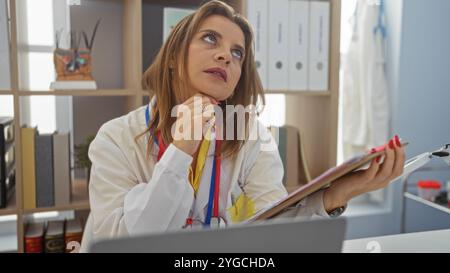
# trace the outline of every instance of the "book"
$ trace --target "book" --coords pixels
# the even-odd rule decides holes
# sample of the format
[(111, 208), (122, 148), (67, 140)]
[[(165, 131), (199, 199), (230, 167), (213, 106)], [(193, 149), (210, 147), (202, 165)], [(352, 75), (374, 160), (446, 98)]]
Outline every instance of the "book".
[(311, 180), (309, 170), (307, 166), (306, 157), (303, 145), (304, 140), (297, 127), (286, 125), (281, 127), (271, 126), (270, 130), (274, 138), (278, 144), (278, 149), (284, 168), (283, 184), (288, 192), (289, 193), (297, 189), (298, 187), (307, 183)]
[(35, 151), (35, 136), (37, 132), (36, 128), (23, 127), (21, 130), (22, 139), (21, 143), (22, 147), (22, 168), (23, 190), (23, 203), (24, 209), (31, 209), (36, 208), (36, 186)]
[(189, 15), (195, 11), (196, 10), (190, 9), (182, 8), (164, 7), (163, 12), (163, 41), (166, 41), (170, 34), (173, 29), (176, 25), (180, 21), (185, 17)]
[[(255, 214), (250, 218), (245, 221), (250, 222), (275, 218), (290, 208), (297, 205), (302, 200), (308, 196), (320, 190), (325, 188), (338, 179), (354, 171), (366, 168), (371, 161), (377, 157), (385, 154), (384, 146), (382, 146), (373, 151), (368, 152), (363, 154), (357, 155), (350, 159), (335, 167), (331, 168), (307, 184), (290, 193), (284, 198), (273, 204), (267, 208), (260, 211)], [(403, 147), (409, 144), (407, 142), (402, 144)]]
[(267, 88), (270, 90), (286, 90), (288, 86), (288, 40), (288, 26), (289, 4), (289, 0), (278, 0), (276, 1), (269, 1), (268, 12), (268, 19), (269, 17), (268, 26), (268, 77)]
[(47, 230), (46, 229), (45, 240), (45, 252), (48, 253), (63, 253), (65, 252), (64, 229), (64, 222), (59, 220), (55, 220), (51, 221), (48, 221)]
[(55, 205), (57, 206), (70, 204), (71, 186), (70, 163), (70, 137), (69, 133), (62, 134), (58, 133), (53, 135), (53, 159), (54, 183)]
[(289, 31), (288, 42), (289, 46), (288, 53), (288, 74), (289, 72), (288, 81), (288, 90), (307, 90), (308, 86), (308, 75), (309, 65), (308, 61), (309, 33), (309, 1), (291, 1), (289, 3), (289, 20), (288, 27)]
[(55, 205), (54, 200), (54, 191), (53, 150), (53, 134), (37, 134), (35, 140), (35, 154), (36, 176), (36, 207), (50, 207)]
[(309, 52), (309, 74), (308, 84), (309, 90), (318, 91), (327, 91), (329, 87), (328, 81), (329, 75), (329, 70), (330, 26), (330, 12), (331, 6), (329, 1), (310, 1), (310, 29)]
[(26, 228), (24, 242), (25, 250), (24, 248), (25, 253), (43, 253), (44, 232), (45, 231), (44, 227), (44, 223), (29, 223)]
[(254, 48), (255, 62), (257, 69), (263, 88), (267, 90), (268, 78), (268, 15), (268, 0), (247, 0), (247, 17), (253, 29), (254, 33), (254, 41), (255, 45)]
[(3, 140), (5, 144), (8, 143), (10, 143), (14, 141), (14, 121), (13, 117), (0, 117), (0, 135)]
[(77, 219), (66, 220), (65, 235), (65, 251), (70, 253), (73, 248), (74, 247), (70, 245), (74, 242), (75, 242), (79, 245), (81, 245), (81, 242), (83, 234), (83, 230), (82, 225), (80, 219), (75, 218)]
[(0, 117), (0, 208), (5, 208), (7, 205), (9, 199), (14, 191), (15, 181), (15, 161), (14, 154), (15, 156), (14, 131), (14, 121), (12, 117)]

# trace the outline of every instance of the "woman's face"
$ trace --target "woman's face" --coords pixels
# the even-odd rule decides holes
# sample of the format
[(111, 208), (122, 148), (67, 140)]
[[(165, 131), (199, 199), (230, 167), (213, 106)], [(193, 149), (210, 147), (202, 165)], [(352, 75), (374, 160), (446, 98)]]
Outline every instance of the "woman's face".
[(245, 41), (244, 34), (238, 25), (223, 16), (217, 15), (213, 15), (206, 18), (201, 24), (198, 31), (194, 36), (189, 47), (188, 56), (188, 76), (191, 83), (192, 92), (190, 95), (200, 92), (210, 96), (220, 101), (227, 99), (233, 92), (241, 76), (241, 68), (245, 53)]

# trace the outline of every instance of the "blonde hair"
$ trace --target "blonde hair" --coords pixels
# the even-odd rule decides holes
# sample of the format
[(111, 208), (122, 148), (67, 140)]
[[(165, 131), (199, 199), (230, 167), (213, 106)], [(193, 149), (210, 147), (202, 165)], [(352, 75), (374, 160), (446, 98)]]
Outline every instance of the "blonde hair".
[[(242, 65), (241, 75), (232, 96), (226, 100), (228, 105), (257, 105), (259, 97), (264, 106), (264, 97), (263, 88), (257, 70), (254, 58), (253, 41), (253, 32), (248, 21), (227, 4), (220, 1), (209, 1), (200, 7), (193, 13), (185, 17), (176, 25), (158, 53), (154, 61), (144, 73), (142, 84), (144, 89), (148, 90), (151, 95), (155, 95), (157, 103), (153, 113), (149, 128), (141, 134), (137, 138), (151, 131), (160, 131), (164, 143), (172, 143), (171, 126), (175, 119), (171, 115), (171, 110), (176, 104), (176, 92), (185, 98), (188, 93), (187, 84), (189, 82), (187, 70), (188, 48), (201, 23), (208, 17), (212, 15), (219, 15), (228, 19), (240, 27), (244, 34), (245, 40), (245, 53)], [(224, 140), (222, 147), (222, 156), (235, 156), (247, 139), (242, 140), (235, 139), (231, 140)], [(153, 136), (148, 139), (147, 150), (147, 158), (153, 145)], [(245, 127), (247, 131), (249, 127), (248, 116), (246, 116)], [(236, 128), (236, 117), (233, 124)], [(227, 111), (223, 111), (225, 116)]]

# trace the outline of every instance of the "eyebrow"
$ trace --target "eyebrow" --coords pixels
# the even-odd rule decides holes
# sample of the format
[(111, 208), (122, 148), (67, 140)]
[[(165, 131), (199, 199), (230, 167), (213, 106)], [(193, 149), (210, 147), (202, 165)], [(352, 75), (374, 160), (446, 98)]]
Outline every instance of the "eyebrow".
[[(223, 36), (218, 32), (214, 30), (209, 29), (206, 29), (199, 31), (199, 33), (208, 32), (210, 32), (214, 34), (220, 38), (223, 38)], [(233, 45), (243, 52), (244, 55), (245, 53), (245, 48), (242, 46), (238, 44)]]

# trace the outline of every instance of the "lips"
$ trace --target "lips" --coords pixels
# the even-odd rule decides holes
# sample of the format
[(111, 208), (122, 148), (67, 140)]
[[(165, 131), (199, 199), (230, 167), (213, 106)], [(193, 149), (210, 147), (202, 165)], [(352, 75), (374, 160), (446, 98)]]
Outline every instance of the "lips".
[(216, 67), (217, 68), (211, 68), (204, 71), (204, 72), (212, 74), (217, 77), (220, 77), (225, 83), (227, 80), (227, 75), (226, 71), (220, 68)]

